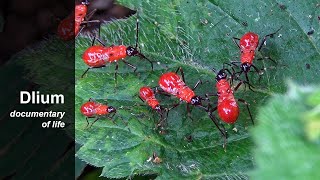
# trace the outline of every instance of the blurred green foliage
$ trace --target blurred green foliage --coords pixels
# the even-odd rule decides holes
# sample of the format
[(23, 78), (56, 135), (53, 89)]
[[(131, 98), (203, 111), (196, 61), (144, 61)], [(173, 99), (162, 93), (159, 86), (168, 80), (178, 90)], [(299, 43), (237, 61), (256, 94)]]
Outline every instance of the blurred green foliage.
[(253, 179), (269, 179), (273, 178), (282, 179), (314, 179), (320, 176), (318, 169), (320, 165), (320, 158), (319, 154), (320, 146), (320, 138), (319, 134), (320, 130), (320, 97), (320, 86), (312, 87), (302, 87), (291, 83), (288, 92), (283, 95), (275, 95), (266, 105), (261, 108), (257, 118), (258, 124), (253, 131), (255, 141), (258, 147), (255, 151), (255, 158), (257, 162), (257, 168), (252, 175)]

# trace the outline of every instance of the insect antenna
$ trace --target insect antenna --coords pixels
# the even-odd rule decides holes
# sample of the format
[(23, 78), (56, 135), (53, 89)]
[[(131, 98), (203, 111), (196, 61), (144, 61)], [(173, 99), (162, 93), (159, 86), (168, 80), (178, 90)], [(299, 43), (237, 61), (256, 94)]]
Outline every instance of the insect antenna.
[(136, 14), (137, 13), (136, 28), (136, 39), (135, 42), (136, 40), (135, 49), (139, 48), (138, 47), (139, 35), (139, 14), (137, 10)]

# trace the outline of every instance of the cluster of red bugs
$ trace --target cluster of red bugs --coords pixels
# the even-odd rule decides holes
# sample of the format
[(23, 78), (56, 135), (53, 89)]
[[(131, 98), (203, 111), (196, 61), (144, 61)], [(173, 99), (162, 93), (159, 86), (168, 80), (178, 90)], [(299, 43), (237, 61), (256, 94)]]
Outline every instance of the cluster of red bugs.
[[(139, 98), (154, 110), (158, 114), (160, 119), (157, 123), (156, 128), (163, 127), (171, 110), (184, 102), (186, 103), (187, 111), (187, 116), (191, 118), (190, 106), (197, 107), (205, 111), (220, 132), (224, 138), (224, 148), (227, 141), (227, 133), (223, 125), (217, 119), (214, 114), (217, 110), (218, 117), (224, 122), (230, 124), (234, 124), (238, 119), (240, 111), (238, 102), (243, 103), (246, 107), (252, 123), (254, 124), (253, 118), (249, 108), (249, 104), (243, 99), (235, 98), (234, 93), (238, 90), (241, 85), (248, 85), (251, 91), (253, 86), (249, 82), (248, 73), (252, 66), (258, 74), (260, 79), (261, 71), (253, 63), (256, 51), (260, 51), (266, 41), (267, 37), (271, 37), (278, 32), (281, 28), (275, 32), (264, 36), (259, 46), (259, 36), (251, 31), (243, 35), (240, 39), (234, 37), (233, 41), (240, 50), (240, 61), (233, 61), (225, 64), (230, 66), (231, 70), (224, 67), (217, 72), (213, 69), (215, 75), (216, 85), (216, 93), (207, 93), (203, 96), (200, 96), (195, 93), (195, 89), (202, 83), (201, 79), (197, 81), (192, 89), (185, 83), (184, 70), (180, 67), (174, 72), (167, 72), (161, 75), (158, 82), (158, 86), (152, 88), (148, 86), (141, 87), (139, 91)], [(138, 34), (139, 22), (137, 18), (136, 29), (136, 43), (135, 47), (130, 46), (118, 45), (107, 46), (98, 38), (94, 38), (91, 45), (83, 54), (82, 59), (88, 67), (81, 77), (82, 77), (91, 69), (104, 67), (109, 63), (116, 63), (115, 74), (116, 81), (118, 66), (118, 61), (122, 61), (136, 72), (137, 68), (123, 59), (129, 56), (137, 56), (150, 62), (151, 66), (151, 70), (153, 70), (153, 63), (144, 55), (138, 50)], [(86, 117), (87, 123), (86, 127), (90, 127), (98, 120), (102, 117), (107, 117), (111, 119), (116, 113), (116, 108), (96, 102), (91, 99), (82, 105), (80, 111)], [(168, 107), (164, 107), (156, 97), (156, 94), (168, 96), (173, 96), (179, 99), (179, 102)], [(84, 18), (86, 15), (86, 10), (84, 14), (79, 15), (80, 22), (75, 27), (75, 33), (79, 32), (80, 25), (84, 22)], [(88, 118), (96, 118), (89, 126)], [(245, 80), (240, 79), (241, 73), (245, 73)], [(234, 66), (236, 66), (241, 70), (235, 73)], [(269, 57), (265, 57), (262, 59), (268, 59), (275, 63), (277, 63)], [(239, 83), (233, 88), (233, 81), (237, 81)], [(95, 40), (99, 41), (101, 45), (94, 45)], [(217, 100), (212, 100), (212, 97), (217, 97)], [(235, 41), (239, 39), (239, 44)], [(85, 3), (81, 5), (85, 7)], [(178, 75), (179, 71), (181, 75)]]

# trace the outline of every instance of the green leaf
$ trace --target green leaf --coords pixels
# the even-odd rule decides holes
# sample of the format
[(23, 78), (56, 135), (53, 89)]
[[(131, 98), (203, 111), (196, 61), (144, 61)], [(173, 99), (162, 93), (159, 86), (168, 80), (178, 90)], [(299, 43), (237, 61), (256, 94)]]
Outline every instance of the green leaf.
[(252, 179), (269, 179), (273, 177), (277, 177), (277, 179), (312, 179), (320, 176), (318, 169), (320, 162), (320, 158), (318, 154), (320, 149), (320, 138), (319, 134), (320, 128), (319, 124), (320, 120), (319, 106), (320, 101), (318, 101), (317, 105), (310, 105), (307, 101), (315, 95), (320, 93), (320, 87), (301, 87), (291, 84), (289, 88), (289, 92), (283, 95), (276, 95), (263, 107), (260, 110), (257, 118), (259, 122), (258, 126), (254, 128), (253, 132), (255, 141), (258, 147), (255, 151), (255, 158), (257, 162), (257, 169), (253, 172)]
[[(223, 150), (222, 145), (223, 141), (219, 132), (204, 111), (193, 108), (192, 115), (194, 121), (188, 119), (184, 104), (170, 112), (168, 119), (167, 134), (163, 135), (154, 130), (155, 123), (159, 118), (156, 113), (139, 100), (138, 95), (139, 88), (145, 85), (156, 86), (160, 75), (168, 71), (175, 71), (177, 67), (183, 67), (187, 85), (193, 86), (198, 79), (210, 81), (201, 86), (196, 90), (196, 94), (203, 95), (208, 92), (215, 92), (214, 83), (214, 73), (210, 70), (222, 68), (223, 63), (239, 59), (239, 49), (232, 41), (232, 37), (241, 37), (245, 32), (252, 31), (257, 33), (262, 37), (283, 27), (274, 38), (270, 38), (257, 57), (268, 56), (277, 61), (277, 66), (269, 61), (254, 61), (255, 65), (260, 68), (267, 68), (259, 83), (257, 73), (249, 73), (250, 79), (254, 86), (256, 92), (246, 91), (241, 87), (235, 94), (236, 98), (242, 98), (249, 102), (252, 113), (255, 119), (258, 107), (264, 104), (271, 94), (284, 92), (286, 88), (285, 79), (291, 79), (302, 84), (319, 83), (319, 51), (320, 39), (317, 31), (312, 35), (307, 35), (309, 28), (320, 29), (316, 15), (317, 9), (315, 0), (306, 3), (286, 1), (281, 2), (286, 8), (275, 1), (250, 1), (212, 0), (186, 1), (178, 0), (165, 2), (159, 1), (120, 0), (120, 4), (139, 11), (140, 29), (139, 48), (148, 57), (156, 62), (153, 73), (148, 62), (135, 57), (127, 58), (128, 61), (138, 67), (137, 74), (132, 73), (132, 69), (119, 62), (118, 83), (115, 88), (114, 73), (115, 64), (111, 64), (105, 68), (90, 70), (84, 78), (79, 78), (87, 67), (81, 59), (82, 53), (89, 47), (91, 42), (90, 38), (81, 37), (76, 40), (76, 129), (76, 141), (82, 146), (75, 156), (94, 166), (103, 167), (102, 176), (113, 178), (132, 176), (138, 174), (158, 174), (159, 179), (175, 179), (182, 178), (195, 179), (230, 178), (239, 179), (248, 177), (248, 171), (253, 170), (253, 143), (247, 129), (251, 126), (249, 116), (244, 106), (240, 105), (241, 111), (239, 119), (234, 126), (225, 124), (229, 134), (227, 152)], [(113, 22), (102, 27), (101, 37), (108, 45), (115, 44), (134, 45), (136, 16)], [(84, 129), (86, 122), (85, 118), (79, 111), (80, 106), (91, 97), (100, 102), (105, 102), (117, 108), (117, 116), (114, 124), (107, 119), (101, 119), (88, 130)], [(148, 161), (154, 151), (162, 159), (162, 163), (158, 164)], [(159, 97), (162, 102), (167, 105), (173, 104), (179, 100), (173, 98)], [(191, 143), (185, 139), (190, 135), (194, 138)]]
[[(84, 169), (87, 165), (86, 163), (77, 158), (75, 158), (75, 177), (78, 178), (82, 173)], [(77, 152), (80, 147), (77, 143), (76, 145), (76, 150)]]
[(303, 120), (305, 124), (304, 129), (307, 136), (310, 141), (314, 141), (320, 144), (320, 91), (316, 91), (314, 92), (308, 96), (307, 103), (307, 105), (311, 106), (310, 110), (304, 113), (303, 116), (302, 120)]

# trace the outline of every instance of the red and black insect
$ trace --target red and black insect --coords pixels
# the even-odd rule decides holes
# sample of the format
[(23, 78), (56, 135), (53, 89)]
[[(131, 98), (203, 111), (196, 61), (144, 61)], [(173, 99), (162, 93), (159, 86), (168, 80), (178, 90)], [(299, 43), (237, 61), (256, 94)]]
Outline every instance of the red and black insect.
[[(202, 106), (201, 97), (196, 95), (194, 91), (202, 81), (200, 79), (196, 84), (193, 89), (189, 88), (185, 83), (184, 73), (181, 67), (179, 68), (178, 68), (176, 72), (169, 72), (166, 73), (161, 76), (158, 83), (161, 89), (167, 94), (175, 96), (180, 99), (180, 100), (179, 104), (175, 105), (175, 106), (179, 105), (183, 101), (187, 103), (187, 107), (189, 110), (189, 104), (196, 106)], [(182, 78), (181, 80), (180, 76), (176, 73), (179, 71), (180, 71)], [(162, 93), (159, 89), (158, 92)]]
[(78, 36), (84, 27), (85, 24), (90, 23), (96, 22), (100, 23), (100, 21), (92, 20), (94, 21), (89, 21), (89, 20), (96, 11), (96, 9), (87, 14), (89, 2), (87, 0), (82, 2), (82, 3), (75, 6), (75, 10), (66, 18), (61, 21), (59, 25), (57, 30), (58, 36), (62, 39), (66, 41), (71, 40)]
[[(216, 78), (216, 85), (218, 100), (218, 104), (212, 111), (218, 110), (218, 114), (221, 119), (222, 120), (227, 123), (232, 124), (236, 122), (238, 118), (240, 111), (237, 102), (238, 101), (245, 104), (249, 113), (252, 124), (254, 124), (250, 110), (248, 104), (245, 100), (241, 99), (235, 99), (234, 94), (243, 83), (248, 83), (240, 81), (237, 86), (233, 89), (232, 88), (228, 80), (226, 71), (230, 73), (231, 74), (229, 70), (225, 69), (222, 69), (217, 73)], [(249, 83), (249, 88), (251, 86)]]
[[(117, 46), (113, 45), (109, 47), (106, 47), (106, 46), (102, 41), (97, 38), (94, 38), (92, 44), (92, 46), (87, 49), (84, 53), (82, 57), (83, 61), (89, 66), (85, 72), (83, 73), (81, 77), (82, 77), (90, 70), (88, 69), (96, 68), (100, 68), (104, 67), (109, 63), (116, 63), (115, 72), (115, 79), (116, 81), (118, 66), (118, 61), (121, 61), (131, 68), (133, 68), (135, 73), (137, 69), (138, 68), (123, 59), (129, 56), (137, 56), (148, 61), (151, 65), (152, 70), (153, 72), (153, 65), (152, 61), (148, 59), (145, 55), (138, 51), (138, 44), (139, 32), (138, 34), (139, 28), (139, 22), (137, 18), (136, 29), (136, 43), (135, 47), (129, 46), (119, 45)], [(94, 45), (94, 43), (95, 39), (96, 39), (102, 44), (100, 45)]]
[(139, 97), (142, 101), (147, 103), (150, 107), (159, 113), (162, 113), (162, 109), (163, 109), (160, 105), (159, 101), (156, 98), (154, 92), (151, 88), (147, 86), (144, 86), (140, 88), (139, 93)]
[[(253, 32), (249, 32), (243, 35), (240, 39), (238, 38), (233, 37), (233, 40), (240, 50), (241, 54), (240, 58), (241, 62), (232, 62), (230, 63), (237, 66), (237, 63), (241, 63), (240, 67), (242, 71), (238, 72), (239, 76), (243, 73), (245, 74), (246, 80), (248, 83), (249, 81), (247, 73), (251, 70), (250, 69), (252, 66), (258, 74), (261, 75), (261, 73), (259, 69), (254, 65), (253, 66), (253, 61), (255, 58), (255, 51), (258, 47), (258, 51), (260, 51), (263, 45), (266, 41), (267, 37), (273, 37), (282, 27), (275, 32), (267, 35), (265, 35), (259, 46), (259, 36)], [(276, 64), (274, 60), (269, 57), (266, 57), (257, 59), (258, 60), (268, 59), (275, 63)], [(239, 44), (235, 41), (238, 40)]]
[[(102, 117), (106, 117), (112, 120), (112, 119), (116, 113), (116, 109), (114, 107), (103, 104), (96, 102), (90, 98), (88, 102), (84, 103), (81, 107), (80, 110), (83, 115), (86, 116), (87, 125), (86, 128), (88, 127), (89, 128), (97, 121)], [(97, 118), (91, 123), (90, 127), (89, 124), (88, 118)]]
[(165, 118), (164, 114), (166, 110), (166, 109), (162, 107), (157, 99), (156, 99), (154, 91), (149, 87), (148, 86), (144, 86), (140, 88), (139, 93), (139, 98), (144, 102), (145, 102), (154, 110), (160, 115), (160, 120), (158, 124), (157, 123), (157, 128), (163, 125)]
[[(237, 101), (238, 101), (245, 104), (249, 113), (250, 118), (252, 122), (253, 125), (254, 123), (250, 110), (248, 105), (249, 105), (245, 100), (241, 99), (235, 99), (234, 94), (234, 93), (243, 83), (247, 83), (249, 85), (249, 89), (251, 85), (249, 83), (240, 81), (237, 86), (233, 89), (232, 88), (228, 80), (227, 74), (226, 71), (230, 74), (232, 79), (234, 77), (228, 69), (226, 69), (222, 68), (216, 75), (216, 85), (217, 93), (215, 94), (206, 94), (207, 97), (212, 96), (218, 96), (218, 103), (216, 107), (212, 108), (210, 104), (209, 105), (209, 117), (214, 112), (217, 110), (219, 116), (221, 120), (229, 124), (232, 124), (236, 122), (239, 116), (240, 111), (239, 108)], [(227, 137), (227, 135), (224, 127), (222, 125), (222, 129), (219, 128), (216, 121), (216, 126), (217, 126), (224, 138), (225, 144), (224, 142), (224, 146), (225, 148)]]

